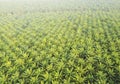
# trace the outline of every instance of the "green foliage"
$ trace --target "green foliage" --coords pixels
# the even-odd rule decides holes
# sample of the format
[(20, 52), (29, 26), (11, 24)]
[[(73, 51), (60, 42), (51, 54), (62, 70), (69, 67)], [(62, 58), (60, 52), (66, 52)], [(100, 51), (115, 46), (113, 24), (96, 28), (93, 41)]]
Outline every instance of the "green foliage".
[[(119, 84), (120, 82), (120, 38), (119, 40), (120, 34), (120, 6), (115, 6), (103, 2), (106, 0), (96, 0), (102, 3), (98, 3), (94, 0), (89, 1), (85, 0), (80, 4), (84, 7), (77, 8), (73, 10), (67, 10), (43, 12), (25, 13), (20, 15), (16, 13), (15, 15), (7, 13), (7, 15), (0, 15), (0, 84)], [(115, 3), (116, 0), (109, 0)], [(90, 5), (93, 4), (94, 6)]]

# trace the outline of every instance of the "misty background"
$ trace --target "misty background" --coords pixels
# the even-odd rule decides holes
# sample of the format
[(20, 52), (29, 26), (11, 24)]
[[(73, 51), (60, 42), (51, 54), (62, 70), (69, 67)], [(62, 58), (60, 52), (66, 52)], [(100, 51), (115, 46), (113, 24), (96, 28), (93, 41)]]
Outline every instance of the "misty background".
[[(118, 9), (119, 11), (120, 7), (119, 8), (120, 1), (116, 0), (4, 0), (0, 0), (0, 13), (3, 12), (21, 12), (19, 11), (24, 12), (30, 12), (43, 11), (41, 12), (50, 11), (72, 11), (70, 10), (74, 11), (72, 10), (77, 11), (75, 10), (80, 11), (90, 10), (90, 9), (94, 11), (97, 10), (101, 10), (105, 11), (110, 9), (112, 7), (114, 11), (114, 9)], [(118, 2), (116, 3), (115, 1), (116, 1)]]

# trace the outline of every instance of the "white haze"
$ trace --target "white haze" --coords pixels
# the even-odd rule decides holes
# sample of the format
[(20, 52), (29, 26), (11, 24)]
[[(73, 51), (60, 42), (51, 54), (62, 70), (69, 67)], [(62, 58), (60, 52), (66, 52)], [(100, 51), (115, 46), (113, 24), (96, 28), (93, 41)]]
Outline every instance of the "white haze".
[[(83, 9), (95, 8), (96, 9), (99, 5), (99, 8), (106, 7), (104, 8), (108, 8), (112, 6), (119, 8), (120, 0), (119, 1), (119, 3), (117, 0), (0, 0), (0, 11), (17, 11), (21, 10), (25, 11), (28, 10), (26, 11), (31, 11), (35, 10), (33, 11), (44, 10), (62, 10), (66, 9), (64, 10), (68, 9), (66, 10), (70, 9), (74, 10), (74, 9), (78, 10)], [(115, 2), (117, 1), (117, 3)]]

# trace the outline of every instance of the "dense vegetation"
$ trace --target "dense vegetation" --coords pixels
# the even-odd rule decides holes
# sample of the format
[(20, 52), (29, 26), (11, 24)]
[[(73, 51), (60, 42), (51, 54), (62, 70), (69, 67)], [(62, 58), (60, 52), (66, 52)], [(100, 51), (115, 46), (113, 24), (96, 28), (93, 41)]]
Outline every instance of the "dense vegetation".
[[(69, 0), (75, 3), (67, 2), (68, 9), (65, 5), (63, 6), (57, 6), (58, 10), (54, 8), (55, 4), (52, 8), (50, 3), (46, 10), (40, 9), (38, 3), (36, 8), (41, 10), (34, 10), (29, 7), (22, 12), (16, 9), (10, 10), (9, 5), (7, 8), (1, 5), (1, 7), (6, 9), (1, 9), (0, 16), (0, 84), (119, 84), (120, 82), (120, 11), (119, 0), (97, 0), (78, 0), (80, 4), (72, 0)], [(72, 6), (73, 3), (75, 7)], [(44, 2), (43, 6), (46, 3)], [(50, 10), (48, 7), (51, 7)], [(21, 6), (25, 4), (19, 5)], [(57, 5), (57, 0), (56, 3)]]

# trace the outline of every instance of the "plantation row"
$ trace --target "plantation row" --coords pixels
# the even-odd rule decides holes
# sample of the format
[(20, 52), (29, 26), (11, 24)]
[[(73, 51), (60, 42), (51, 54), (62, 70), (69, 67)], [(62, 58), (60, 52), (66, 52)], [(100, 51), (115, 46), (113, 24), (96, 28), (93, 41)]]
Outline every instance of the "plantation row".
[(53, 0), (48, 0), (50, 1), (44, 0), (24, 1), (20, 0), (20, 1), (15, 0), (14, 2), (10, 2), (9, 0), (5, 2), (1, 0), (0, 3), (0, 84), (119, 84), (120, 82), (120, 5), (119, 7), (120, 1), (118, 0), (75, 0), (77, 1), (72, 0), (66, 1), (68, 0), (59, 0), (61, 1)]
[(120, 22), (118, 11), (110, 12), (99, 11), (95, 12), (89, 11), (79, 12), (75, 12), (58, 12), (40, 13), (36, 13), (26, 14), (21, 16), (13, 15), (9, 15), (4, 17), (0, 17), (2, 19), (0, 22), (0, 83), (3, 84), (13, 83), (24, 84), (56, 84), (84, 84), (82, 83), (89, 84), (118, 84), (120, 81), (120, 51)]

